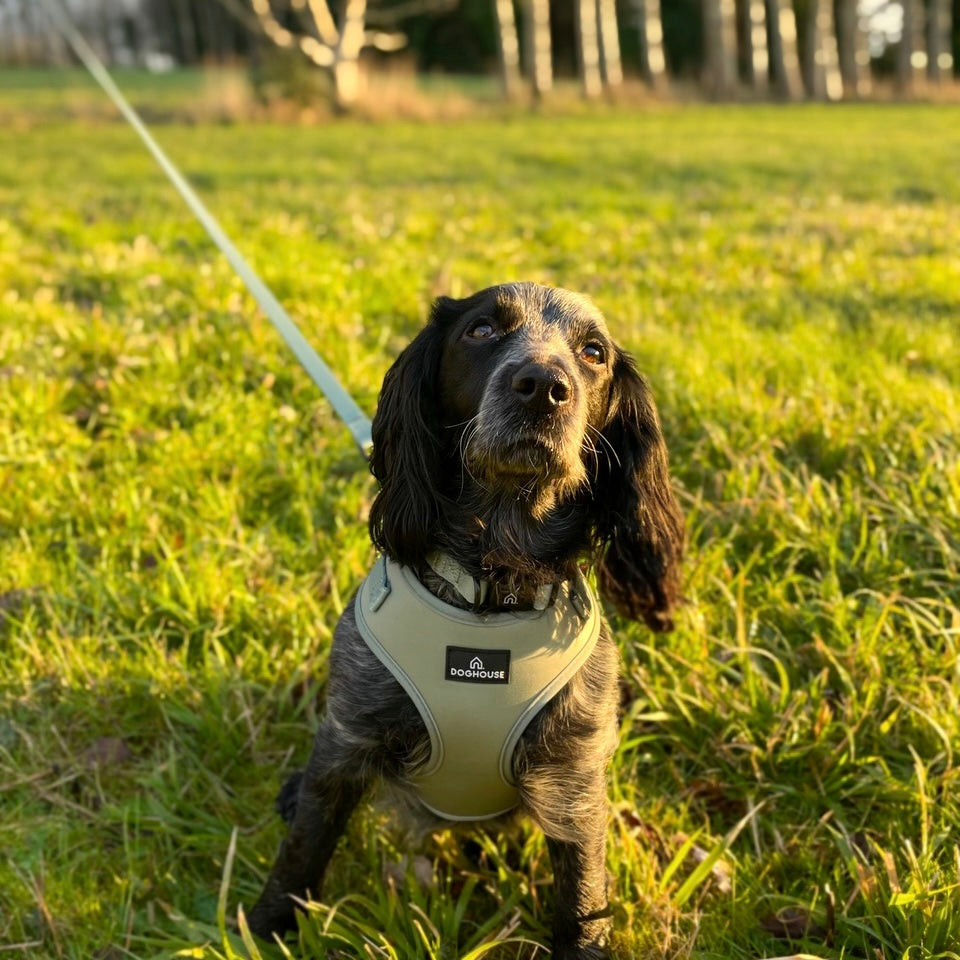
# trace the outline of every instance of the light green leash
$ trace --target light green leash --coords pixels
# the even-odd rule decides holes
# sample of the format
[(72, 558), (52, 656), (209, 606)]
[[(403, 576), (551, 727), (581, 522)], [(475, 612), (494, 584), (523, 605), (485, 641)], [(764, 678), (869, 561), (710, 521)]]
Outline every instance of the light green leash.
[(371, 422), (340, 383), (327, 365), (305, 338), (274, 295), (248, 263), (170, 159), (166, 155), (122, 93), (95, 52), (72, 24), (59, 0), (42, 0), (43, 5), (73, 51), (132, 127), (213, 241), (226, 258), (268, 318), (292, 350), (306, 371), (347, 426), (362, 454), (368, 458), (372, 447)]

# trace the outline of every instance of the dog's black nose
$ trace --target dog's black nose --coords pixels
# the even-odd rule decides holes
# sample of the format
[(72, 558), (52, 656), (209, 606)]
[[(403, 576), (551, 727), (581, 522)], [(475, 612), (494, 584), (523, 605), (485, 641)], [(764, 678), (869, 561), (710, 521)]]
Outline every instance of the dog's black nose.
[(558, 367), (529, 361), (515, 373), (511, 385), (525, 406), (537, 412), (549, 412), (566, 403), (571, 397), (571, 386), (568, 376)]

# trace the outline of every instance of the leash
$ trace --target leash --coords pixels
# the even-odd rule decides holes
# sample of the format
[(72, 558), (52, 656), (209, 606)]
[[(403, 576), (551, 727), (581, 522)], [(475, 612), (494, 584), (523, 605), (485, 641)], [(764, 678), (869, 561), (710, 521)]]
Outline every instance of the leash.
[(126, 99), (95, 52), (73, 25), (60, 0), (40, 0), (54, 23), (80, 61), (132, 127), (214, 243), (223, 254), (273, 325), (294, 353), (301, 364), (345, 424), (364, 457), (369, 457), (372, 447), (371, 422), (341, 384), (328, 366), (306, 339), (272, 292), (260, 278), (233, 243), (184, 177), (155, 140), (135, 110)]

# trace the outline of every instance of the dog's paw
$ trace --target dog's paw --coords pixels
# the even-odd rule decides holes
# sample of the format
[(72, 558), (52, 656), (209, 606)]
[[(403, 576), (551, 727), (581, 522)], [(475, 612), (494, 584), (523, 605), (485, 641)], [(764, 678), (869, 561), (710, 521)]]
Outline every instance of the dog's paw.
[(564, 947), (554, 948), (551, 954), (552, 960), (608, 960), (609, 954), (605, 946), (598, 944), (593, 944), (589, 945), (576, 947)]
[(274, 933), (282, 939), (286, 933), (297, 930), (296, 912), (287, 897), (285, 902), (279, 905), (266, 903), (263, 899), (259, 900), (251, 910), (247, 917), (247, 923), (251, 932), (263, 940), (269, 942), (274, 942)]
[(609, 920), (605, 921), (594, 921), (593, 929), (588, 932), (584, 930), (573, 940), (562, 941), (558, 938), (554, 940), (551, 956), (552, 960), (609, 960)]
[(298, 771), (289, 778), (281, 788), (275, 800), (275, 810), (286, 824), (292, 824), (297, 808), (299, 790), (303, 775), (303, 771)]

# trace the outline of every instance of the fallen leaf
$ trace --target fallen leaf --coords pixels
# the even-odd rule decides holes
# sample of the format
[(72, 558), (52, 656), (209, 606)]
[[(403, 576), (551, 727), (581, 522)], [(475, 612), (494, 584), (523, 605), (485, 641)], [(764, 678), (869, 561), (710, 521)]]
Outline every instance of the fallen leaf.
[(779, 938), (790, 939), (814, 938), (823, 937), (827, 931), (813, 920), (811, 914), (802, 906), (790, 905), (762, 918), (760, 922), (762, 928), (767, 932)]
[(119, 737), (102, 737), (96, 739), (84, 753), (82, 758), (87, 766), (106, 766), (122, 764), (133, 759), (133, 753), (126, 741)]
[[(383, 873), (385, 882), (399, 891), (404, 888), (410, 862), (407, 856), (403, 856), (399, 862), (385, 864)], [(413, 856), (412, 867), (413, 876), (421, 890), (429, 890), (433, 885), (433, 865), (427, 857), (421, 855)]]
[[(727, 894), (732, 891), (732, 872), (728, 864), (722, 858), (716, 860), (710, 868), (710, 873), (720, 893)], [(710, 855), (710, 851), (694, 843), (687, 852), (687, 858), (697, 865), (702, 864)], [(676, 835), (672, 840), (681, 845), (689, 839), (686, 834), (681, 833)]]

